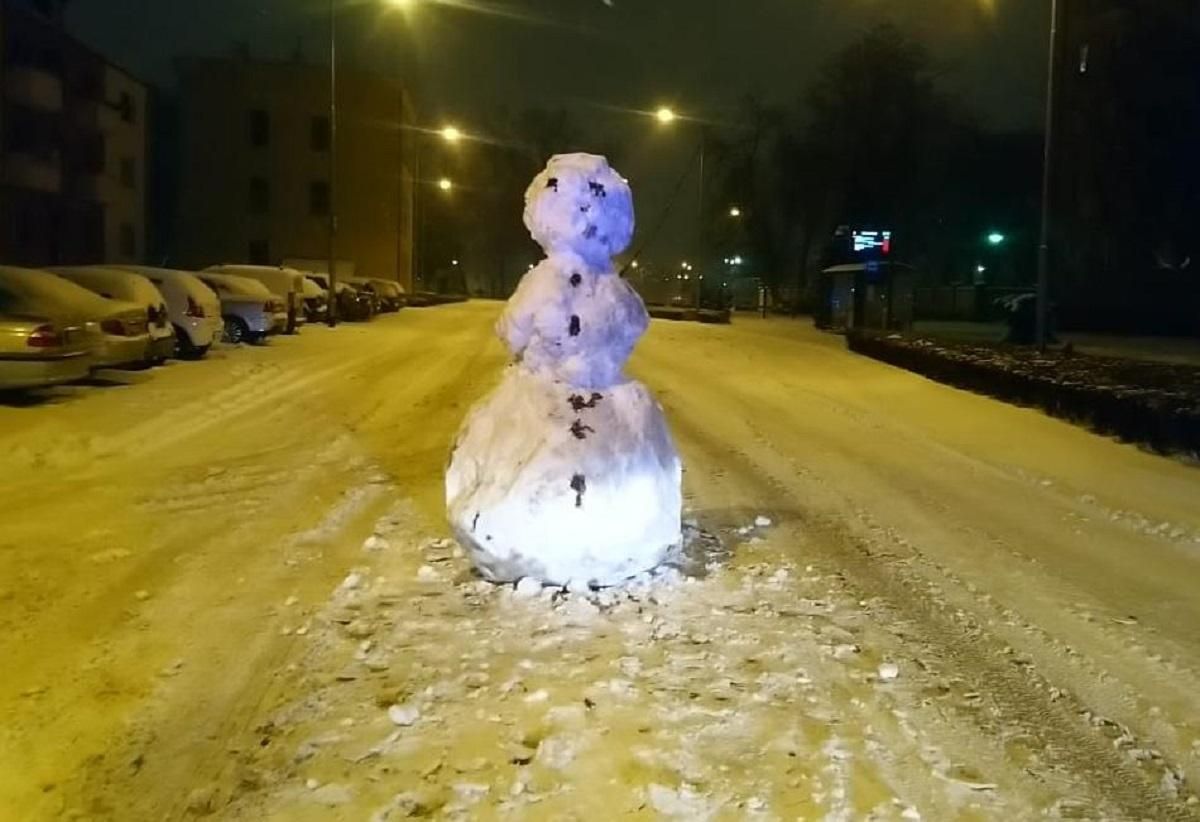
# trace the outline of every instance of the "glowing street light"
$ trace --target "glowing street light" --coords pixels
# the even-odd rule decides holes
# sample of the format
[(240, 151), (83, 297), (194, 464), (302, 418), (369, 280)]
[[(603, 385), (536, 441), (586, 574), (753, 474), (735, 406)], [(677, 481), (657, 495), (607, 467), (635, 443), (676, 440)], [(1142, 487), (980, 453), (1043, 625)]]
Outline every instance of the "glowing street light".
[(631, 263), (631, 268), (636, 269), (640, 267), (639, 261), (635, 260), (634, 259)]
[(448, 178), (443, 177), (439, 180), (437, 184), (440, 189), (445, 192), (450, 192), (453, 188), (453, 182)]
[(742, 210), (737, 206), (732, 206), (729, 210), (728, 214), (732, 218), (738, 218), (742, 216)]
[(677, 115), (671, 108), (663, 106), (657, 109), (655, 113), (655, 117), (661, 125), (670, 125), (677, 119)]
[(462, 135), (461, 131), (456, 127), (452, 125), (447, 125), (440, 130), (439, 134), (446, 142), (455, 143), (461, 139)]
[(1002, 232), (993, 231), (988, 234), (986, 238), (989, 245), (994, 246), (1000, 246), (1006, 241), (1006, 237)]

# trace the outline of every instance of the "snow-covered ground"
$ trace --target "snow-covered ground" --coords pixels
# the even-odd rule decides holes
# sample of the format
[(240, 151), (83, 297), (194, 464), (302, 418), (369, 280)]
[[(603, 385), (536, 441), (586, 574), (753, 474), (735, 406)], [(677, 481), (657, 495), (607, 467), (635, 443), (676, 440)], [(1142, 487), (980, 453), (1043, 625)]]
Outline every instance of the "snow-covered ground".
[(220, 351), (210, 362), (173, 364), (125, 387), (63, 389), (46, 405), (0, 408), (0, 818), (384, 820), (421, 816), (485, 819), (862, 819), (1191, 818), (1200, 816), (1200, 487), (1200, 469), (1117, 444), (1043, 415), (948, 388), (854, 355), (802, 323), (740, 319), (732, 328), (655, 323), (633, 360), (633, 373), (661, 397), (685, 461), (688, 516), (702, 533), (683, 575), (668, 574), (616, 595), (501, 590), (474, 579), (443, 525), (442, 475), (450, 442), (469, 405), (494, 385), (506, 354), (490, 333), (500, 305), (482, 303), (406, 312), (362, 326), (311, 329), (264, 347)]

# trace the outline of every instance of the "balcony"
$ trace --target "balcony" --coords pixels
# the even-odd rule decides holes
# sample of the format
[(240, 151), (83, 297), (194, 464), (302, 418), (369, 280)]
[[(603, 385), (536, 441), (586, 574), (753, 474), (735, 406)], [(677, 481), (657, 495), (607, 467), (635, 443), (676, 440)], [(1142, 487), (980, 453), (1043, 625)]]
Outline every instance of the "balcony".
[(59, 193), (62, 188), (62, 173), (60, 161), (57, 157), (42, 157), (19, 152), (11, 152), (4, 157), (3, 175), (5, 183), (18, 188), (49, 193)]
[(85, 173), (74, 178), (74, 195), (84, 199), (99, 202), (105, 202), (112, 199), (115, 185), (111, 179), (102, 173)]
[(73, 103), (71, 107), (70, 118), (75, 125), (81, 128), (109, 132), (121, 124), (120, 113), (112, 106), (104, 102), (93, 100), (88, 100), (83, 102)]
[(64, 104), (63, 84), (61, 80), (51, 72), (33, 67), (18, 66), (6, 69), (4, 73), (4, 93), (9, 100), (35, 109), (50, 112), (62, 112)]

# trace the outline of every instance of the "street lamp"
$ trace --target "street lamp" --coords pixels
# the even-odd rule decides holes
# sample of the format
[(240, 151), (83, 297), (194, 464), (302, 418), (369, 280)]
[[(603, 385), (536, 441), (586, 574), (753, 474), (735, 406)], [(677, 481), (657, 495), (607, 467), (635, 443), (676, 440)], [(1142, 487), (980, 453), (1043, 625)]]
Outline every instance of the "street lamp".
[(989, 245), (993, 246), (993, 247), (1002, 245), (1007, 239), (1003, 233), (993, 231), (987, 235), (986, 239)]
[(439, 131), (440, 136), (448, 143), (456, 143), (461, 139), (462, 135), (461, 131), (456, 127), (452, 125), (447, 125)]
[(440, 189), (445, 192), (450, 192), (453, 188), (453, 182), (448, 178), (443, 177), (439, 180), (437, 184)]
[(741, 209), (737, 206), (732, 206), (729, 210), (728, 214), (732, 218), (736, 219), (741, 217), (742, 213)]
[[(703, 257), (703, 234), (705, 191), (705, 167), (707, 144), (707, 128), (702, 122), (699, 126), (700, 132), (699, 159), (698, 161), (699, 169), (697, 191), (697, 215), (696, 236), (697, 250), (701, 255), (701, 269), (698, 275), (698, 286), (696, 290), (696, 308), (700, 309), (703, 290), (702, 286), (704, 274)], [(662, 106), (656, 110), (655, 117), (662, 126), (670, 126), (678, 117), (671, 107)]]

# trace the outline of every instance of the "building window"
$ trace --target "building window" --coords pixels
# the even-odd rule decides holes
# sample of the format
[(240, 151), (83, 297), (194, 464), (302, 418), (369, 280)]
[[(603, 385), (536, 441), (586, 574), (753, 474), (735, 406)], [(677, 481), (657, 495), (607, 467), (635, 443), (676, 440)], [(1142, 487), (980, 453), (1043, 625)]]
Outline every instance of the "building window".
[(249, 244), (248, 253), (249, 263), (253, 265), (270, 265), (269, 241), (263, 240), (251, 240)]
[(123, 121), (131, 124), (136, 122), (137, 113), (135, 103), (131, 94), (127, 91), (121, 93), (118, 107)]
[(311, 121), (311, 147), (313, 151), (320, 152), (325, 152), (329, 151), (331, 140), (330, 121), (327, 116), (314, 116)]
[(268, 146), (270, 139), (270, 119), (267, 111), (262, 109), (255, 109), (250, 112), (249, 120), (250, 142), (253, 148), (262, 148)]
[(313, 216), (327, 216), (330, 211), (330, 195), (329, 184), (324, 181), (315, 181), (310, 184), (310, 214)]
[(134, 158), (123, 158), (121, 162), (121, 179), (124, 186), (128, 188), (135, 188), (137, 184), (137, 173), (136, 162)]
[(249, 212), (253, 214), (267, 214), (270, 209), (270, 191), (269, 182), (263, 177), (251, 177), (249, 188)]
[(123, 257), (130, 259), (136, 258), (137, 254), (137, 246), (135, 230), (132, 224), (126, 223), (122, 223), (120, 227), (120, 250)]

